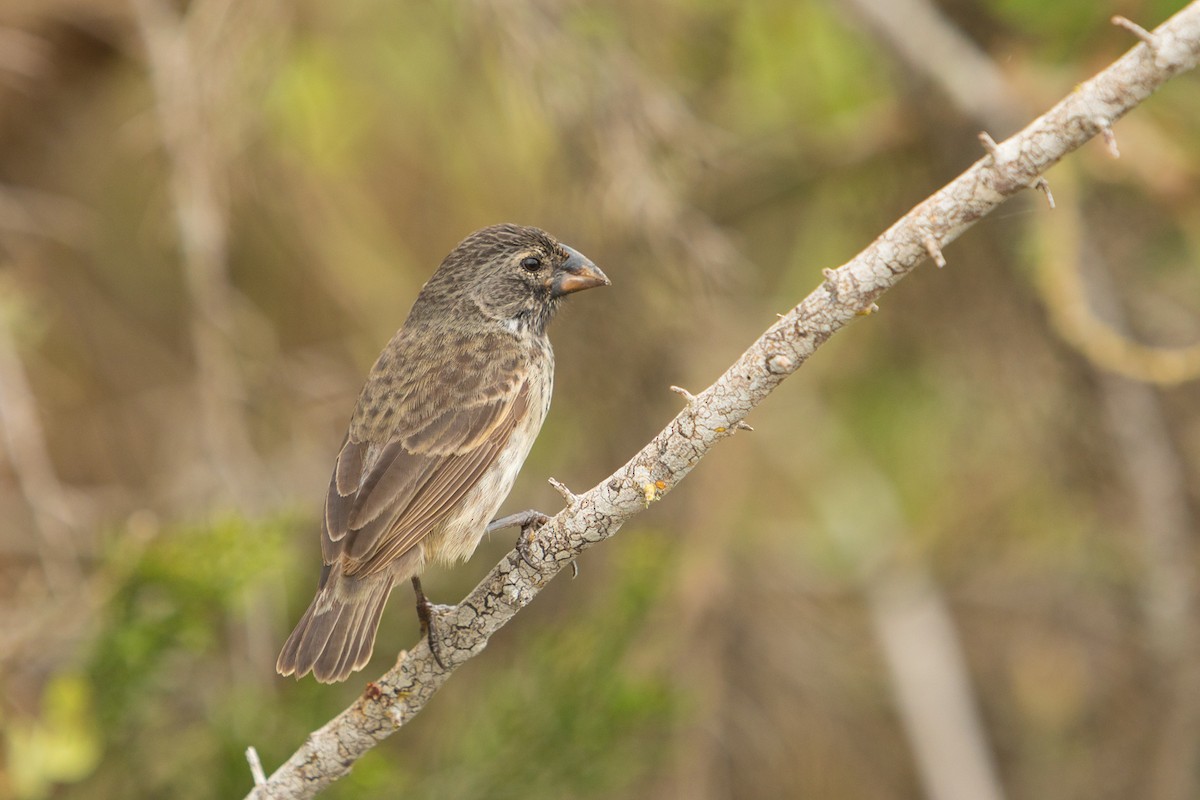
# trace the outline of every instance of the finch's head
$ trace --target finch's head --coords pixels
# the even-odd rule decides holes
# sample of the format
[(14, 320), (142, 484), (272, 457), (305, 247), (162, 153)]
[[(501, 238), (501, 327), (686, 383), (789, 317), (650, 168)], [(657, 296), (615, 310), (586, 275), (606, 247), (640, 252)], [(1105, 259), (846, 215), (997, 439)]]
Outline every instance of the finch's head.
[(476, 231), (461, 242), (447, 257), (423, 290), (422, 296), (433, 293), (442, 297), (455, 297), (477, 308), (484, 316), (516, 331), (525, 330), (542, 333), (562, 298), (567, 294), (611, 283), (604, 273), (586, 257), (537, 228), (506, 224), (501, 224)]

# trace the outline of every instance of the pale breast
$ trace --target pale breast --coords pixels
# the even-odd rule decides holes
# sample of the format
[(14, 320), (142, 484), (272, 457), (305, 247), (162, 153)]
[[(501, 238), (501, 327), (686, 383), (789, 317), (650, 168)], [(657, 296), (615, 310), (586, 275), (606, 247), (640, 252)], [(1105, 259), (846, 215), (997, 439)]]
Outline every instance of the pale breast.
[[(497, 512), (511, 490), (517, 476), (542, 426), (549, 409), (552, 394), (553, 374), (553, 354), (541, 353), (534, 363), (535, 374), (530, 376), (531, 395), (528, 412), (524, 420), (519, 422), (496, 461), (465, 496), (457, 508), (436, 531), (432, 531), (424, 543), (426, 556), (445, 563), (468, 559), (479, 544), (487, 524), (497, 516)], [(544, 373), (545, 379), (538, 379), (536, 372)]]

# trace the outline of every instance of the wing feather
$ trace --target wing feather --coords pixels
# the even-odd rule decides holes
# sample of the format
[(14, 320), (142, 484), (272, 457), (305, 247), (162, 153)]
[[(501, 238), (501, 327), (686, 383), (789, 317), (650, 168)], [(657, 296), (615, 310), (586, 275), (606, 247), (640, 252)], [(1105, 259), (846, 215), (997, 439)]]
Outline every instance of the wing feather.
[[(327, 564), (340, 559), (346, 575), (369, 575), (383, 570), (446, 520), (496, 461), (529, 408), (530, 386), (524, 383), (499, 387), (508, 391), (483, 398), (464, 409), (448, 410), (429, 419), (420, 428), (379, 446), (356, 442), (349, 436), (337, 461), (327, 497), (323, 553)], [(353, 467), (357, 465), (359, 478), (354, 489)], [(371, 459), (368, 451), (378, 447), (378, 458)]]

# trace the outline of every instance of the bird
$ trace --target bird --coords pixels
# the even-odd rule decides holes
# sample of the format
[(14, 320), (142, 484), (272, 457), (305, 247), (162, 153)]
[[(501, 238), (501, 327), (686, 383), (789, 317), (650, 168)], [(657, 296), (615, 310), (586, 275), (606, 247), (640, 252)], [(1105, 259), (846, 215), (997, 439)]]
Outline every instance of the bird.
[(555, 357), (545, 330), (566, 295), (612, 283), (591, 260), (539, 228), (501, 223), (470, 234), (449, 253), (419, 293), (405, 322), (375, 361), (358, 398), (329, 483), (321, 526), (322, 567), (315, 596), (281, 650), (276, 666), (278, 673), (300, 678), (311, 671), (319, 683), (340, 682), (369, 662), (385, 604), (394, 585), (410, 579), (417, 596), (418, 615), (435, 660), (441, 665), (427, 601), (418, 576), (429, 562), (452, 563), (469, 558), (507, 495), (540, 430), (550, 406)]

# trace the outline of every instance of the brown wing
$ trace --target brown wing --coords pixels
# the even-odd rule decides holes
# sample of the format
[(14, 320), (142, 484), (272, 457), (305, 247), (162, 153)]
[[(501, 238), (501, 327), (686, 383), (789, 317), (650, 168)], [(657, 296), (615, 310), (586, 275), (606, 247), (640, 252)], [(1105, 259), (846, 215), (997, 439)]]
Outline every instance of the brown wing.
[(411, 548), (455, 510), (464, 497), (496, 461), (529, 406), (529, 385), (525, 382), (510, 390), (463, 408), (446, 410), (383, 445), (357, 441), (349, 434), (338, 457), (327, 495), (325, 529), (321, 547), (326, 564), (341, 560), (346, 575), (376, 574)]

